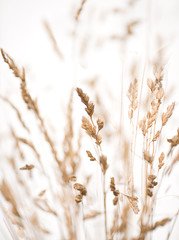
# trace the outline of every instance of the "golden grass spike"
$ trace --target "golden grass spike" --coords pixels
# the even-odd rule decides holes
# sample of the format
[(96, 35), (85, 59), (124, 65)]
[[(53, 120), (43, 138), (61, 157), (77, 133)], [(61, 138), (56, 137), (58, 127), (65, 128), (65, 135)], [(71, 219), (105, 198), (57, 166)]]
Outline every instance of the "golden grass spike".
[(104, 122), (100, 119), (97, 120), (98, 131), (100, 131), (104, 126)]
[(105, 175), (107, 170), (109, 166), (107, 162), (107, 157), (103, 155), (101, 156), (100, 157), (100, 162), (103, 174)]
[(11, 57), (1, 48), (1, 53), (5, 63), (7, 63), (9, 67), (13, 72), (16, 77), (18, 78), (22, 78), (23, 75), (20, 73), (20, 71), (16, 65)]
[(174, 106), (175, 108), (175, 103), (173, 102), (172, 104), (167, 107), (167, 112), (162, 114), (162, 126), (165, 126), (168, 120), (171, 116), (173, 112)]
[(87, 150), (86, 152), (88, 156), (90, 159), (90, 161), (96, 161), (96, 160), (95, 156), (94, 158), (91, 152)]
[(78, 95), (81, 99), (82, 102), (87, 106), (88, 106), (89, 98), (87, 94), (85, 94), (81, 88), (76, 88), (76, 90), (78, 94)]
[(111, 191), (115, 191), (116, 187), (115, 186), (115, 181), (113, 176), (110, 181), (110, 187)]
[(165, 154), (162, 152), (159, 157), (158, 162), (159, 160), (158, 169), (161, 169), (164, 164), (164, 162)]

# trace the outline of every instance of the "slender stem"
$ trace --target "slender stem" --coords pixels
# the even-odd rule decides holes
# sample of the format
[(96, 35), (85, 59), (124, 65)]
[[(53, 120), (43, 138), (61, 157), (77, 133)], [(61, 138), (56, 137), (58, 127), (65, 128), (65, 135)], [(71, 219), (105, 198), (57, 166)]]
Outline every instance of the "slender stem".
[[(134, 191), (134, 178), (133, 174), (134, 162), (135, 152), (134, 152), (133, 151), (133, 140), (131, 142), (131, 181), (130, 185), (131, 183), (130, 189), (130, 193), (133, 197), (133, 191), (134, 193), (133, 189)], [(134, 129), (133, 118), (130, 122), (132, 130), (132, 135), (131, 139), (135, 139), (134, 138)], [(135, 151), (135, 148), (134, 150)]]
[(83, 200), (82, 203), (82, 217), (83, 225), (84, 239), (86, 239), (86, 231), (84, 217), (84, 211)]
[(105, 174), (103, 174), (103, 190), (104, 204), (104, 218), (105, 232), (105, 239), (107, 240), (107, 211), (106, 202), (106, 198), (105, 183)]

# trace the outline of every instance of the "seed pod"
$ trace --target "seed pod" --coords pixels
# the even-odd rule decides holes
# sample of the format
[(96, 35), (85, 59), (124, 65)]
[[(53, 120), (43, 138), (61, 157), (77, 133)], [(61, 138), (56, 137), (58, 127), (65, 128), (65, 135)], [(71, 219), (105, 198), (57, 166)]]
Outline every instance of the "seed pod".
[(118, 196), (119, 194), (119, 190), (114, 190), (113, 192), (114, 196)]
[(98, 131), (99, 131), (103, 128), (104, 124), (104, 122), (102, 120), (98, 119), (97, 122), (98, 127)]
[(82, 200), (83, 196), (80, 194), (79, 194), (75, 196), (75, 199), (76, 203), (80, 203)]
[(110, 187), (111, 191), (115, 191), (115, 186), (114, 177), (112, 177), (110, 183)]
[(117, 205), (118, 201), (118, 197), (115, 197), (113, 200), (113, 205)]

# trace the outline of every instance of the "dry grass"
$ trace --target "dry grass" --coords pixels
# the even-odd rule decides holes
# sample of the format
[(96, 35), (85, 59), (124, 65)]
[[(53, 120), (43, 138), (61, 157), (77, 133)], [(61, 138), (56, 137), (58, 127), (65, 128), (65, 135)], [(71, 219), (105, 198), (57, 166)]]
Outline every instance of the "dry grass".
[[(46, 120), (41, 114), (41, 110), (28, 89), (25, 68), (20, 68), (12, 57), (5, 50), (1, 49), (2, 58), (16, 78), (20, 79), (20, 90), (22, 102), (27, 106), (26, 112), (21, 112), (17, 106), (8, 97), (0, 95), (2, 102), (11, 107), (10, 111), (15, 111), (20, 126), (25, 132), (24, 137), (13, 127), (9, 126), (9, 136), (15, 147), (10, 150), (10, 154), (3, 159), (8, 167), (7, 172), (1, 172), (0, 193), (0, 206), (4, 215), (8, 220), (6, 224), (13, 239), (66, 239), (70, 240), (91, 239), (102, 239), (109, 240), (122, 239), (137, 240), (152, 239), (155, 234), (161, 228), (165, 229), (162, 239), (171, 239), (172, 234), (178, 214), (178, 208), (175, 214), (167, 214), (164, 208), (162, 216), (157, 216), (157, 210), (159, 206), (157, 202), (160, 195), (160, 191), (165, 181), (178, 166), (179, 156), (178, 150), (179, 140), (179, 129), (176, 125), (176, 133), (173, 137), (167, 132), (167, 128), (170, 124), (170, 119), (176, 119), (175, 102), (166, 103), (165, 99), (167, 95), (164, 85), (165, 75), (164, 71), (163, 56), (160, 51), (156, 60), (148, 64), (153, 71), (148, 77), (143, 73), (142, 79), (137, 78), (136, 67), (132, 68), (130, 76), (131, 81), (128, 85), (127, 97), (129, 101), (129, 106), (123, 105), (122, 96), (119, 104), (121, 108), (117, 128), (110, 129), (110, 118), (100, 93), (107, 96), (104, 91), (99, 91), (96, 78), (86, 82), (86, 87), (90, 94), (85, 93), (82, 86), (71, 88), (69, 99), (66, 109), (66, 119), (61, 146), (57, 146), (47, 127)], [(31, 139), (31, 127), (23, 120), (24, 116), (28, 111), (36, 117), (39, 133), (44, 137), (39, 139), (47, 144), (50, 150), (51, 162), (47, 164), (42, 157), (38, 144)], [(124, 26), (124, 36), (113, 35), (107, 39), (119, 41), (122, 46), (121, 55), (124, 60), (127, 47), (127, 42), (131, 37), (135, 37), (134, 30), (141, 21), (134, 19)], [(61, 62), (65, 58), (58, 46), (49, 24), (45, 22), (44, 24), (52, 42), (55, 51)], [(87, 0), (83, 0), (75, 15), (75, 21), (80, 24), (81, 13), (85, 10)], [(75, 107), (76, 102), (82, 106), (81, 122), (78, 123), (79, 129), (76, 128), (75, 117), (78, 113)], [(129, 1), (126, 11), (130, 11), (137, 1)], [(40, 180), (40, 191), (37, 193), (33, 190)], [(27, 153), (31, 152), (32, 159), (28, 162)], [(112, 9), (115, 14), (122, 11), (117, 9)], [(123, 97), (123, 80), (122, 78), (121, 91)], [(141, 95), (144, 90), (147, 96)], [(119, 112), (117, 108), (114, 113)], [(12, 174), (11, 179), (8, 173)], [(146, 65), (143, 70), (145, 72)], [(98, 228), (94, 228), (95, 224)]]

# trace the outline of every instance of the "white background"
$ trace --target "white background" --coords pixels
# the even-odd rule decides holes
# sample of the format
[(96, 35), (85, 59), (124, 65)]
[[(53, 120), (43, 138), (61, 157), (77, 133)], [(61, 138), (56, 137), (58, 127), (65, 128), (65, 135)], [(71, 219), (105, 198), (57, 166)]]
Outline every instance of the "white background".
[[(138, 0), (136, 6), (126, 13), (122, 12), (118, 14), (110, 13), (114, 7), (124, 9), (128, 1), (102, 0), (95, 1), (93, 0), (87, 2), (80, 17), (79, 25), (77, 27), (74, 19), (81, 2), (82, 1), (62, 0), (0, 0), (0, 48), (3, 48), (15, 61), (20, 66), (24, 66), (26, 70), (26, 75), (28, 88), (34, 98), (37, 98), (42, 114), (53, 134), (56, 143), (60, 145), (64, 135), (58, 133), (63, 131), (65, 124), (65, 120), (64, 115), (70, 92), (72, 87), (81, 86), (88, 90), (89, 95), (93, 97), (95, 93), (85, 85), (86, 80), (97, 77), (100, 79), (99, 89), (107, 110), (111, 113), (116, 109), (120, 108), (120, 99), (121, 77), (123, 73), (124, 82), (123, 97), (125, 97), (129, 84), (129, 67), (132, 61), (136, 61), (139, 67), (138, 72), (139, 82), (141, 79), (147, 53), (149, 62), (156, 58), (159, 49), (165, 50), (165, 82), (164, 84), (166, 92), (172, 89), (172, 94), (169, 99), (169, 103), (175, 100), (176, 104), (175, 116), (170, 127), (168, 139), (175, 134), (179, 118), (178, 111), (179, 69), (178, 65), (179, 61), (179, 0), (159, 0), (156, 1)], [(10, 98), (21, 110), (23, 108), (19, 92), (19, 80), (14, 77), (0, 56), (0, 94)], [(135, 29), (134, 34), (127, 43), (126, 54), (125, 60), (121, 56), (122, 48), (120, 42), (110, 40), (110, 35), (119, 35), (123, 34), (125, 30), (123, 26), (134, 19), (139, 19), (141, 23)], [(8, 123), (16, 128), (16, 121), (12, 121), (12, 115), (6, 110), (6, 106), (1, 102), (0, 125), (2, 151), (8, 151), (2, 139), (6, 138), (8, 131)], [(43, 21), (48, 21), (60, 49), (63, 54), (64, 58), (60, 60), (54, 51), (48, 35), (44, 27)], [(115, 114), (111, 116), (111, 126), (117, 126), (119, 114), (117, 110)], [(156, 42), (157, 36), (162, 37), (162, 41), (161, 46), (156, 47)], [(83, 43), (87, 42), (86, 52), (82, 52)], [(170, 204), (178, 205), (178, 201), (171, 200)], [(106, 102), (106, 95), (111, 97), (111, 102)], [(81, 112), (78, 109), (79, 114), (76, 118), (81, 120)], [(175, 228), (175, 233), (172, 239), (176, 239), (177, 230)], [(179, 181), (178, 177), (173, 177), (174, 182)], [(75, 96), (75, 105), (79, 103)], [(173, 215), (176, 208), (171, 210)], [(179, 185), (175, 184), (175, 191)], [(128, 104), (123, 107), (128, 109)], [(25, 118), (31, 118), (28, 114)], [(78, 35), (74, 36), (75, 30)]]

